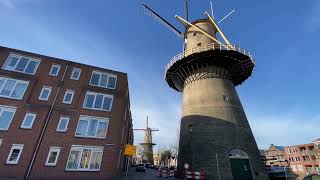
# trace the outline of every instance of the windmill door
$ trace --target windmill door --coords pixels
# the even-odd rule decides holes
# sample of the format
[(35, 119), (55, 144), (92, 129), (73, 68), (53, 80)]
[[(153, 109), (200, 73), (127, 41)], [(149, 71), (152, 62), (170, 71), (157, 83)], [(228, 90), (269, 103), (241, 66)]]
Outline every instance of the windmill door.
[(252, 180), (251, 168), (250, 167), (249, 160), (247, 159), (230, 159), (231, 166), (232, 170), (233, 179), (236, 180)]

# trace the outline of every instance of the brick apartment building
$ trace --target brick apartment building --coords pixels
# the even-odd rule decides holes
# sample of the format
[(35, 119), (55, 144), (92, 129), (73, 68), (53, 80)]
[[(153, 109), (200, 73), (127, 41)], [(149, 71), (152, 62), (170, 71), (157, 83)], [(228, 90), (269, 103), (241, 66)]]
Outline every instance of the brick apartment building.
[(320, 139), (317, 139), (311, 143), (299, 145), (289, 146), (285, 147), (285, 156), (289, 163), (291, 170), (300, 177), (303, 177), (308, 174), (316, 174), (320, 173), (320, 168), (319, 170), (320, 162)]
[(113, 179), (123, 170), (126, 162), (123, 151), (125, 143), (133, 143), (133, 135), (127, 75), (123, 73), (55, 58), (8, 48), (0, 46), (0, 179)]
[(285, 158), (284, 151), (284, 146), (276, 146), (272, 144), (271, 144), (269, 148), (269, 149), (264, 152), (265, 156), (265, 164), (267, 167), (284, 166), (288, 166), (288, 164)]
[(288, 146), (276, 146), (272, 144), (269, 149), (264, 151), (265, 159), (265, 164), (268, 171), (270, 174), (273, 167), (285, 167), (289, 168), (290, 166), (290, 170), (285, 170), (288, 172), (292, 172), (298, 179), (302, 179), (304, 177), (309, 174), (320, 174), (320, 137), (311, 143), (298, 145)]

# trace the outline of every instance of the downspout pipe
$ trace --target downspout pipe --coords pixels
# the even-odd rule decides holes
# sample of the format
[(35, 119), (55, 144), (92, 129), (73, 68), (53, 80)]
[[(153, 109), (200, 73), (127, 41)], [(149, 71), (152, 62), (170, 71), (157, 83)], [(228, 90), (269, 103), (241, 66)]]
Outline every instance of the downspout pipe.
[(28, 180), (33, 166), (41, 144), (45, 133), (49, 122), (49, 120), (52, 114), (53, 109), (60, 91), (62, 84), (65, 78), (66, 73), (69, 67), (69, 64), (67, 64), (67, 65), (64, 72), (63, 76), (59, 84), (58, 83), (58, 88), (53, 101), (50, 107), (50, 109), (46, 117), (46, 119), (40, 135), (38, 139), (36, 147), (31, 160), (30, 164), (29, 164), (27, 172), (25, 176), (25, 180)]

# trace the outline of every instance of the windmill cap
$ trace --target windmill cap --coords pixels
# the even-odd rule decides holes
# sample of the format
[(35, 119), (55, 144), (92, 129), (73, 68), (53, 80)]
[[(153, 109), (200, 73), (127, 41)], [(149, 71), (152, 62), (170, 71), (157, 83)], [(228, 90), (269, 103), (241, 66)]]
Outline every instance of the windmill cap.
[[(203, 22), (210, 23), (208, 24), (212, 25), (216, 32), (217, 32), (216, 28), (214, 27), (208, 18), (202, 18), (204, 19), (199, 19), (192, 22), (190, 23), (194, 25), (195, 25), (199, 23)], [(192, 26), (188, 25), (187, 24), (184, 34), (185, 38), (187, 34), (187, 33)]]

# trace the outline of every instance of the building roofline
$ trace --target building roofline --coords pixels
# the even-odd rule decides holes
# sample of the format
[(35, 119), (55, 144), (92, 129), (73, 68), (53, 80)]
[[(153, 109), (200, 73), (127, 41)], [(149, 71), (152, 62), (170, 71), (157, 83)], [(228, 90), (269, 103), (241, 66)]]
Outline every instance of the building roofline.
[(11, 50), (15, 52), (26, 53), (31, 55), (32, 56), (36, 56), (40, 58), (42, 57), (43, 58), (53, 59), (59, 61), (63, 61), (69, 63), (81, 65), (86, 66), (103, 71), (104, 70), (113, 71), (111, 72), (123, 74), (126, 76), (127, 76), (127, 73), (111, 69), (99, 67), (91, 65), (81, 63), (70, 60), (68, 60), (60, 58), (50, 56), (42, 54), (40, 54), (23, 50), (13, 48), (2, 46), (0, 44), (0, 50), (3, 49), (7, 49)]
[(313, 144), (315, 143), (311, 142), (306, 144), (301, 144), (295, 145), (285, 146), (285, 148), (294, 147), (306, 146), (315, 145)]

